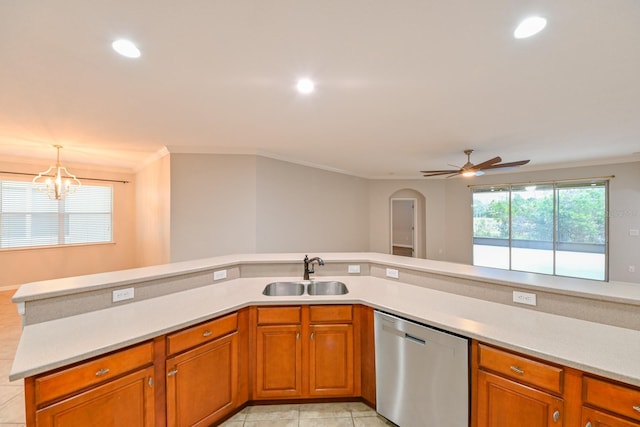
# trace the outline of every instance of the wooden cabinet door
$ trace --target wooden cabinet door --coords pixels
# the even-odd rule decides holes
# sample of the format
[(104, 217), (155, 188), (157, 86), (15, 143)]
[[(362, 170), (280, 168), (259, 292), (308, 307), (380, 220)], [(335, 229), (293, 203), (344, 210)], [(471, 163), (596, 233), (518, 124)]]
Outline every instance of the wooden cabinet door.
[(132, 373), (46, 407), (36, 412), (36, 426), (41, 427), (120, 427), (124, 426), (139, 427), (151, 427), (155, 425), (154, 410), (153, 366)]
[(309, 396), (319, 396), (352, 395), (354, 391), (354, 345), (353, 326), (349, 324), (330, 324), (326, 325), (310, 325), (309, 370)]
[(238, 345), (237, 332), (166, 360), (167, 382), (167, 427), (200, 426), (211, 425), (214, 421), (224, 416), (234, 409), (238, 382)]
[(302, 352), (301, 325), (275, 325), (273, 326), (257, 326), (256, 347), (256, 398), (300, 397), (302, 393)]
[(478, 374), (477, 410), (478, 416), (477, 427), (511, 427), (515, 426), (530, 427), (558, 427), (563, 426), (563, 412), (564, 404), (563, 400), (552, 395), (480, 370)]
[(581, 426), (586, 427), (636, 427), (640, 424), (607, 414), (591, 408), (583, 407), (582, 410), (582, 421)]

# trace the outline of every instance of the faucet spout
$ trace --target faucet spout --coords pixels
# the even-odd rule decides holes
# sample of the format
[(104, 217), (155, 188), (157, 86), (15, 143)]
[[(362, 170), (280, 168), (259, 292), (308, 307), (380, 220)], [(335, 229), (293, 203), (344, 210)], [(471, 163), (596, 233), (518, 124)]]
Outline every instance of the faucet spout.
[(318, 257), (309, 258), (306, 254), (305, 257), (303, 261), (304, 263), (304, 269), (303, 280), (310, 280), (310, 274), (315, 273), (314, 266), (315, 262), (316, 263), (321, 266), (325, 265), (324, 264), (324, 260), (322, 258)]

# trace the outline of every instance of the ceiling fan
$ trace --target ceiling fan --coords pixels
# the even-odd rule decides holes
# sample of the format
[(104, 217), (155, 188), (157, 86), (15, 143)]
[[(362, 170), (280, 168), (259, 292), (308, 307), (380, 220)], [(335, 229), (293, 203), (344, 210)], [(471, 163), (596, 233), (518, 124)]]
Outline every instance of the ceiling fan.
[[(421, 171), (424, 177), (431, 177), (445, 175), (449, 175), (447, 178), (459, 175), (466, 176), (466, 177), (483, 175), (485, 170), (515, 167), (529, 163), (530, 160), (523, 160), (514, 162), (502, 163), (501, 157), (495, 157), (479, 164), (475, 165), (470, 161), (470, 155), (475, 150), (469, 149), (463, 151), (467, 156), (467, 163), (457, 169)], [(456, 167), (458, 166), (450, 165)]]

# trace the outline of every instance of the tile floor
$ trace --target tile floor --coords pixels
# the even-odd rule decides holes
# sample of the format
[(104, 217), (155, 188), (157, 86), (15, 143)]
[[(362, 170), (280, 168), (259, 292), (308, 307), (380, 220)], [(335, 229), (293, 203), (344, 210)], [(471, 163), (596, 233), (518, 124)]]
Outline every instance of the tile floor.
[(372, 409), (362, 403), (353, 403), (330, 403), (312, 404), (252, 406), (246, 408), (222, 424), (221, 427), (359, 427), (394, 426), (379, 415)]
[[(334, 403), (326, 404), (272, 405), (247, 407), (221, 425), (225, 427), (341, 427), (345, 426), (356, 427), (394, 426), (383, 418), (378, 416), (374, 410), (361, 403)], [(17, 346), (21, 330), (20, 319), (15, 306), (10, 300), (15, 291), (0, 291), (0, 427), (25, 427), (24, 392), (22, 380), (10, 382), (8, 376)]]
[(25, 427), (24, 395), (23, 382), (22, 380), (10, 382), (8, 377), (19, 339), (21, 330), (20, 317), (17, 312), (16, 306), (11, 302), (11, 298), (16, 291), (2, 291), (0, 294), (0, 427)]

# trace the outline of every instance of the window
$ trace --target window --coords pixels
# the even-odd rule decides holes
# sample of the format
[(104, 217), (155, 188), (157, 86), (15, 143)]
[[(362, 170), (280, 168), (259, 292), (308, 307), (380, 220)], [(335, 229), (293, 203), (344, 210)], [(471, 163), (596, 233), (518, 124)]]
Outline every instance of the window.
[(608, 181), (592, 182), (549, 183), (472, 188), (473, 210), (473, 255), (474, 265), (522, 271), (601, 280), (607, 280), (607, 215)]
[(0, 180), (0, 249), (109, 242), (112, 242), (112, 187), (83, 185), (76, 193), (64, 200), (51, 200), (44, 194), (33, 188), (31, 182)]

